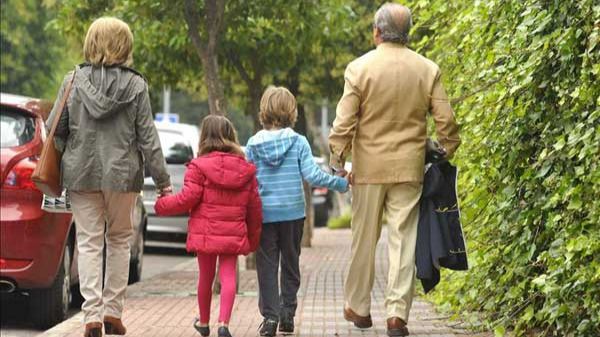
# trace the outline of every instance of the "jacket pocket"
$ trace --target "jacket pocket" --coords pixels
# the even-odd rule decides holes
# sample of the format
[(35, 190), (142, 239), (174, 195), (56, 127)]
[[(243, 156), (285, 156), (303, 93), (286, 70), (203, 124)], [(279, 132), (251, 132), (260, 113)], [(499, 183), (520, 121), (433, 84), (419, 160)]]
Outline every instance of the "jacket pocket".
[(132, 146), (129, 151), (128, 158), (129, 156), (129, 179), (130, 187), (135, 188), (143, 185), (144, 174), (143, 169), (143, 161), (142, 156), (138, 149)]

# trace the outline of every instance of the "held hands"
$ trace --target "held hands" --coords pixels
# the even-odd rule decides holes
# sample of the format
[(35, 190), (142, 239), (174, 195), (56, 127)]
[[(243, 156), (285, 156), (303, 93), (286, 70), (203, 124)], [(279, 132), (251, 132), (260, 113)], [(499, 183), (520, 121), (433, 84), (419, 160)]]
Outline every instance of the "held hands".
[(334, 174), (335, 175), (343, 178), (347, 176), (348, 174), (348, 172), (344, 169), (336, 169), (332, 168), (332, 171)]
[(161, 198), (172, 194), (173, 192), (172, 186), (168, 186), (162, 189), (157, 190), (158, 197)]
[(335, 175), (343, 178), (345, 177), (348, 182), (349, 186), (353, 184), (353, 176), (352, 172), (349, 172), (342, 168), (343, 169), (336, 169), (333, 167), (331, 167), (331, 169), (334, 174)]

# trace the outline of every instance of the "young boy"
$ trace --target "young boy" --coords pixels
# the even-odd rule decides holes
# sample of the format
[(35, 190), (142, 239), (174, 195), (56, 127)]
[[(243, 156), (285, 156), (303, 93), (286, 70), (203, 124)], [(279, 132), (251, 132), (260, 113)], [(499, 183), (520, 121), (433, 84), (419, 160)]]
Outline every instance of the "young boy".
[[(259, 309), (264, 319), (260, 329), (260, 336), (275, 336), (278, 324), (280, 333), (294, 333), (294, 318), (297, 305), (297, 293), (300, 283), (299, 254), (305, 216), (305, 205), (303, 187), (303, 179), (311, 184), (343, 192), (348, 191), (348, 180), (327, 174), (316, 165), (307, 139), (292, 130), (297, 118), (296, 98), (284, 87), (269, 87), (261, 97), (259, 118), (263, 129), (249, 139), (246, 150), (247, 159), (257, 167), (257, 175), (263, 212), (263, 226), (260, 243), (256, 258), (259, 287)], [(278, 285), (278, 272), (281, 260), (281, 294)]]

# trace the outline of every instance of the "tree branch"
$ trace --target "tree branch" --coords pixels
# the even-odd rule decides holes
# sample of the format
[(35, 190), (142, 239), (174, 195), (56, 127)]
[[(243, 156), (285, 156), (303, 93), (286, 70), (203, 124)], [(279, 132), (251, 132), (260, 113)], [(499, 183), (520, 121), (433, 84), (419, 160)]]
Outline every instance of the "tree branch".
[(246, 69), (244, 67), (239, 57), (235, 52), (231, 51), (227, 53), (228, 58), (240, 75), (249, 87), (252, 85), (253, 81)]
[(208, 35), (208, 39), (207, 44), (208, 50), (213, 52), (216, 50), (219, 39), (219, 35), (222, 29), (225, 6), (226, 0), (205, 0), (206, 12), (206, 28)]
[(184, 11), (184, 15), (188, 28), (188, 34), (197, 52), (201, 57), (205, 57), (206, 53), (206, 49), (200, 35), (199, 30), (199, 15), (196, 2), (195, 0), (185, 0)]
[(456, 104), (461, 102), (472, 96), (473, 96), (486, 90), (493, 85), (501, 81), (499, 80), (501, 79), (497, 79), (492, 81), (469, 93), (463, 95), (457, 98), (450, 100), (450, 104)]

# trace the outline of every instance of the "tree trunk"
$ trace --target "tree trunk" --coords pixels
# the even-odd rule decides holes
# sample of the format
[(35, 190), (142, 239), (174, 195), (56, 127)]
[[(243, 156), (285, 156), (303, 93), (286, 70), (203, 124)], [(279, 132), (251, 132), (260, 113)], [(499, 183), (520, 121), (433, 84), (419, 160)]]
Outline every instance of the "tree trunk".
[(254, 129), (255, 132), (259, 131), (262, 127), (259, 119), (260, 101), (262, 97), (262, 78), (257, 84), (250, 88), (248, 88), (250, 96), (249, 97), (246, 110), (246, 115), (250, 115), (253, 119)]
[[(204, 77), (206, 82), (208, 94), (209, 110), (211, 114), (224, 115), (226, 112), (227, 104), (222, 83), (219, 75), (218, 56), (217, 49), (222, 27), (225, 5), (226, 0), (205, 0), (204, 12), (201, 15), (198, 10), (196, 0), (185, 0), (184, 15), (188, 28), (188, 34), (203, 66), (204, 70)], [(199, 24), (201, 18), (204, 19), (205, 33), (201, 35)]]
[(224, 115), (226, 114), (226, 101), (222, 84), (220, 79), (219, 72), (218, 61), (216, 55), (208, 55), (201, 60), (204, 66), (204, 77), (206, 82), (208, 95), (209, 110), (211, 114)]
[[(314, 223), (314, 214), (312, 204), (312, 188), (308, 183), (304, 182), (305, 202), (305, 208), (306, 218), (304, 224), (302, 243), (302, 247), (311, 247)], [(285, 84), (290, 91), (297, 99), (300, 95), (300, 65), (297, 65), (290, 70), (287, 75)], [(303, 104), (298, 104), (298, 119), (295, 128), (298, 133), (306, 136), (310, 140), (312, 138), (308, 128), (307, 118)]]
[[(245, 114), (252, 116), (254, 124), (254, 131), (257, 132), (261, 127), (258, 121), (258, 115), (260, 103), (260, 99), (262, 94), (262, 85), (253, 85), (255, 86), (249, 84), (248, 87), (249, 97), (246, 104)], [(256, 270), (256, 253), (250, 253), (246, 258), (246, 270)], [(261, 78), (258, 82), (259, 83), (263, 82)]]
[(312, 204), (312, 188), (307, 182), (303, 182), (304, 187), (305, 201), (305, 210), (306, 218), (304, 223), (303, 234), (301, 244), (302, 247), (312, 247), (312, 240), (314, 224), (314, 210)]

